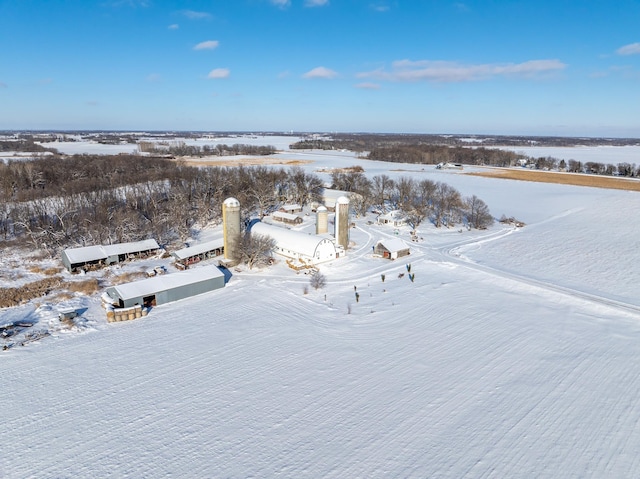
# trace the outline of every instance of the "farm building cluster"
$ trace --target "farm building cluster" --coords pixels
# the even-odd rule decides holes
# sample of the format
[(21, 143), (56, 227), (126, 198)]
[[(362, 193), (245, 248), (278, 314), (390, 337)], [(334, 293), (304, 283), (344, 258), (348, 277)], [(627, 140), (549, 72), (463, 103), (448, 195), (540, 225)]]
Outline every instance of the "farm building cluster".
[[(134, 319), (145, 315), (149, 308), (223, 288), (226, 280), (223, 269), (232, 264), (242, 228), (240, 203), (234, 198), (228, 198), (222, 205), (223, 235), (221, 239), (204, 242), (177, 250), (171, 253), (178, 272), (166, 275), (164, 267), (155, 268), (146, 279), (109, 287), (102, 296), (109, 322)], [(315, 233), (293, 229), (304, 222), (302, 205), (286, 204), (269, 216), (271, 222), (256, 220), (247, 226), (247, 233), (271, 237), (275, 243), (272, 253), (285, 258), (287, 265), (297, 271), (309, 269), (315, 270), (317, 265), (345, 256), (350, 242), (349, 193), (336, 190), (325, 190), (324, 203), (311, 205), (315, 216)], [(69, 272), (87, 271), (133, 259), (150, 257), (164, 252), (154, 239), (136, 242), (65, 249), (62, 254), (62, 262)], [(393, 260), (410, 254), (409, 247), (398, 238), (380, 240), (373, 248), (373, 256)], [(396, 211), (379, 217), (378, 224), (401, 226), (403, 218)], [(218, 257), (220, 267), (211, 264), (189, 269), (194, 264)], [(333, 212), (333, 233), (329, 232), (329, 211)]]

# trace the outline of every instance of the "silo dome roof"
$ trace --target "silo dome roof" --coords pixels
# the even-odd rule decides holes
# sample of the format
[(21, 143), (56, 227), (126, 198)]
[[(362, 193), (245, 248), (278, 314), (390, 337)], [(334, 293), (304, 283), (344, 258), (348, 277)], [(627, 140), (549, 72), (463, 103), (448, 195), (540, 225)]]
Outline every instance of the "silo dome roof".
[(235, 198), (231, 197), (228, 197), (223, 203), (224, 206), (231, 207), (238, 207), (240, 206), (240, 202)]

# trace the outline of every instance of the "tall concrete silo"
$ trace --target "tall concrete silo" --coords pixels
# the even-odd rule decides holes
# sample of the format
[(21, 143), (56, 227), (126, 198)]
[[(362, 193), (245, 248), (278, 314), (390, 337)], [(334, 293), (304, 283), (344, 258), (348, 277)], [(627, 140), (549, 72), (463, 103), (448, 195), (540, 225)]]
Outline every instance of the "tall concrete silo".
[(224, 254), (224, 259), (233, 259), (234, 255), (234, 249), (240, 237), (241, 230), (240, 213), (240, 204), (238, 200), (232, 197), (225, 199), (222, 206), (223, 226)]
[(316, 234), (324, 234), (328, 232), (328, 209), (324, 206), (319, 206), (316, 211)]
[(349, 239), (349, 199), (343, 195), (336, 199), (335, 218), (334, 225), (335, 229), (334, 232), (335, 239), (337, 244), (343, 246), (345, 250), (348, 249)]

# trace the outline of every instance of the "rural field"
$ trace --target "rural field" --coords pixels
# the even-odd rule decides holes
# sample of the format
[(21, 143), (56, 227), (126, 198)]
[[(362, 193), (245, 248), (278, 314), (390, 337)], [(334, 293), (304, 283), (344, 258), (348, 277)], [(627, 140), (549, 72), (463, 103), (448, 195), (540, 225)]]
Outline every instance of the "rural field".
[[(426, 478), (633, 477), (640, 468), (640, 300), (636, 290), (640, 282), (639, 191), (522, 177), (495, 177), (481, 168), (439, 170), (432, 166), (368, 161), (350, 152), (291, 151), (286, 139), (266, 139), (281, 151), (271, 159), (277, 165), (295, 164), (328, 180), (331, 169), (360, 165), (367, 175), (411, 176), (449, 183), (464, 194), (484, 199), (496, 219), (507, 215), (525, 224), (521, 227), (497, 222), (488, 229), (436, 228), (426, 221), (418, 229), (418, 241), (411, 241), (410, 228), (376, 225), (373, 212), (354, 219), (347, 256), (319, 266), (328, 283), (320, 289), (309, 288), (309, 276), (294, 273), (281, 261), (268, 268), (234, 270), (224, 289), (157, 307), (141, 320), (108, 324), (100, 302), (100, 291), (79, 291), (58, 302), (38, 299), (17, 307), (0, 309), (0, 323), (27, 319), (51, 326), (49, 337), (0, 353), (4, 376), (0, 405), (5, 412), (0, 469), (1, 478), (98, 477), (139, 477)], [(371, 248), (379, 239), (400, 238), (411, 247), (411, 255), (394, 261), (373, 257)], [(17, 250), (8, 250), (0, 260), (4, 288), (10, 284), (12, 271), (25, 262)], [(83, 310), (74, 328), (57, 326), (57, 310), (70, 306)], [(112, 268), (111, 274), (123, 274), (154, 266), (159, 258)], [(218, 226), (200, 232), (199, 241), (222, 235)], [(312, 232), (314, 219), (311, 213), (296, 229)], [(48, 259), (40, 268), (61, 266)], [(66, 283), (79, 278), (62, 272)], [(84, 145), (72, 144), (75, 153)]]

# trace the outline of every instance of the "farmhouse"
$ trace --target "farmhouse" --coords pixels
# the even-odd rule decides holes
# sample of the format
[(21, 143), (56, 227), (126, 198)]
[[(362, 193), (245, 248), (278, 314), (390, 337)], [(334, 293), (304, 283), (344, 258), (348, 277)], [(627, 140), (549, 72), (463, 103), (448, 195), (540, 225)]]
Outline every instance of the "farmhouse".
[(273, 220), (281, 222), (292, 225), (301, 224), (303, 221), (302, 217), (294, 214), (281, 211), (275, 211), (271, 216)]
[(101, 266), (113, 264), (137, 257), (145, 257), (156, 252), (160, 247), (154, 239), (150, 239), (141, 241), (108, 245), (98, 245), (76, 248), (65, 249), (62, 253), (62, 263), (69, 272), (75, 272), (79, 269), (95, 266)]
[(387, 213), (379, 215), (377, 219), (377, 223), (381, 225), (390, 225), (394, 227), (398, 227), (406, 225), (406, 216), (399, 210), (394, 210)]
[(386, 239), (378, 241), (374, 248), (374, 255), (378, 255), (384, 258), (393, 260), (410, 254), (410, 248), (400, 238), (393, 238), (391, 239)]
[(176, 258), (176, 262), (186, 267), (192, 264), (197, 263), (203, 260), (210, 259), (222, 255), (224, 251), (224, 240), (222, 239), (202, 243), (175, 251), (171, 254)]
[(333, 240), (323, 236), (313, 235), (259, 222), (256, 222), (251, 228), (251, 234), (258, 234), (272, 237), (276, 243), (274, 253), (290, 258), (314, 263), (315, 264), (333, 260), (344, 254), (343, 248), (337, 248)]
[(147, 307), (159, 305), (183, 299), (218, 289), (223, 288), (225, 284), (225, 274), (213, 265), (184, 271), (178, 272), (114, 286), (107, 288), (106, 293), (113, 300), (113, 304), (121, 308), (126, 308), (138, 305)]

